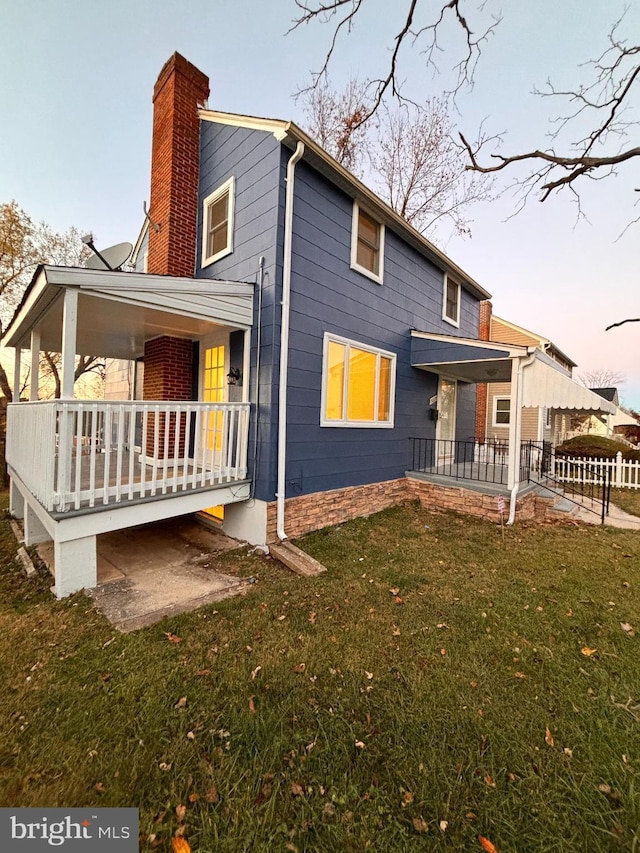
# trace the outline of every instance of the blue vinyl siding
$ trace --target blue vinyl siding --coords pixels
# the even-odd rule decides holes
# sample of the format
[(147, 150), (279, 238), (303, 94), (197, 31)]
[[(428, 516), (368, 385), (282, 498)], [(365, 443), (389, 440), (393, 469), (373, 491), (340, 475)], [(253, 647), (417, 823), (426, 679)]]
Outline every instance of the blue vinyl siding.
[[(443, 272), (387, 227), (385, 241), (384, 283), (380, 285), (350, 268), (352, 199), (301, 160), (296, 167), (295, 184), (290, 331), (286, 497), (403, 477), (411, 462), (409, 436), (435, 436), (435, 424), (428, 418), (429, 398), (437, 392), (437, 375), (411, 367), (412, 329), (466, 337), (477, 337), (480, 302), (463, 288), (461, 292), (461, 322), (458, 330), (442, 320)], [(259, 383), (256, 389), (256, 355), (259, 299), (256, 291), (251, 357), (252, 386), (249, 393), (254, 417), (258, 398), (258, 445), (254, 447), (252, 426), (249, 450), (249, 473), (254, 479), (256, 499), (275, 500), (277, 455), (278, 391), (286, 165), (292, 153), (267, 132), (237, 128), (201, 122), (201, 161), (197, 258), (197, 276), (257, 282), (259, 257), (265, 257), (265, 278), (263, 286)], [(327, 332), (397, 354), (394, 429), (320, 427), (323, 336)], [(201, 269), (202, 200), (233, 175), (236, 181), (233, 253)], [(475, 386), (460, 386), (457, 433), (461, 438), (473, 433)]]
[[(411, 328), (451, 335), (452, 326), (442, 320), (443, 273), (387, 227), (385, 239), (384, 284), (380, 285), (350, 268), (352, 200), (301, 161), (297, 166), (293, 241), (287, 461), (287, 496), (388, 480), (402, 476), (410, 465), (410, 435), (435, 435), (434, 423), (428, 420), (428, 398), (437, 392), (437, 375), (411, 368)], [(397, 354), (394, 429), (320, 427), (321, 380), (323, 336), (326, 331)], [(476, 337), (478, 327), (479, 301), (462, 289), (460, 336)], [(459, 428), (472, 431), (476, 390), (466, 388), (460, 395), (470, 415), (458, 416)]]
[[(277, 365), (279, 357), (280, 317), (280, 289), (282, 273), (281, 218), (281, 147), (271, 133), (238, 128), (201, 121), (198, 232), (196, 254), (196, 273), (198, 277), (256, 282), (254, 305), (254, 323), (251, 336), (251, 385), (249, 392), (253, 418), (257, 409), (259, 416), (257, 449), (252, 426), (248, 451), (249, 473), (254, 479), (261, 499), (273, 501), (276, 464), (277, 394)], [(235, 179), (233, 252), (208, 266), (202, 268), (202, 207), (204, 199), (233, 175)], [(262, 292), (260, 368), (257, 376), (257, 349), (259, 302), (258, 283), (260, 257), (264, 258), (264, 281)]]

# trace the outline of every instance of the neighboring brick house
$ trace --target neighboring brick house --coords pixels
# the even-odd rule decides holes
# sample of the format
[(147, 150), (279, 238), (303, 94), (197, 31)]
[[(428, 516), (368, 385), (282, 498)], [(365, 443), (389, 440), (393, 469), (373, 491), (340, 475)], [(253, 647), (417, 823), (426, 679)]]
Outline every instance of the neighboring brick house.
[[(177, 53), (162, 68), (155, 86), (150, 207), (134, 253), (133, 271), (40, 266), (7, 330), (4, 341), (17, 350), (15, 385), (19, 380), (20, 350), (29, 350), (35, 377), (41, 348), (62, 353), (62, 388), (60, 400), (38, 402), (38, 382), (31, 383), (31, 401), (9, 406), (7, 448), (13, 514), (24, 517), (26, 544), (53, 539), (58, 597), (97, 583), (96, 536), (101, 533), (194, 512), (215, 516), (229, 534), (256, 544), (268, 544), (397, 503), (414, 492), (406, 472), (419, 471), (410, 438), (425, 443), (434, 466), (457, 464), (462, 439), (474, 439), (477, 383), (511, 378), (517, 403), (509, 426), (508, 487), (514, 502), (520, 475), (520, 409), (570, 392), (582, 408), (610, 406), (574, 384), (540, 346), (492, 342), (479, 336), (480, 307), (491, 295), (292, 123), (212, 111), (205, 106), (210, 91), (206, 76)], [(118, 362), (120, 390), (129, 387), (132, 399), (98, 402), (73, 399), (74, 354), (97, 352)], [(121, 361), (136, 362), (136, 370), (127, 374)]]
[[(533, 346), (539, 348), (557, 364), (560, 370), (570, 377), (576, 364), (550, 340), (493, 314), (491, 301), (481, 303), (481, 314), (480, 337), (488, 341), (525, 346)], [(476, 415), (476, 437), (490, 441), (507, 442), (511, 415), (511, 382), (491, 382), (478, 387)], [(521, 438), (526, 441), (548, 441), (555, 445), (564, 440), (571, 428), (571, 415), (568, 409), (562, 408), (553, 409), (545, 406), (532, 406), (522, 408)]]

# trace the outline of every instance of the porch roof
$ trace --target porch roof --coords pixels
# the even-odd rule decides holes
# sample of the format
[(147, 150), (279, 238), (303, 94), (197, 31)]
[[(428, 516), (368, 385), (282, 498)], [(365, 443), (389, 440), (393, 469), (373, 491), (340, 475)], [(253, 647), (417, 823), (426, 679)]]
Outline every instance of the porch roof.
[(566, 370), (539, 348), (502, 344), (452, 336), (425, 333), (413, 330), (411, 334), (411, 366), (448, 376), (467, 383), (488, 382), (510, 382), (512, 378), (512, 364), (514, 359), (534, 355), (534, 360), (523, 368), (522, 379), (522, 407), (543, 407), (560, 410), (614, 413), (615, 409), (613, 404), (571, 379)]
[(76, 353), (80, 355), (100, 354), (107, 357), (131, 359), (143, 354), (145, 340), (162, 335), (195, 338), (212, 331), (215, 326), (247, 330), (252, 326), (254, 285), (250, 283), (155, 275), (140, 273), (40, 265), (37, 270), (4, 336), (3, 345), (29, 349), (31, 332), (39, 329), (41, 350), (61, 352), (64, 289), (78, 289), (78, 315)]

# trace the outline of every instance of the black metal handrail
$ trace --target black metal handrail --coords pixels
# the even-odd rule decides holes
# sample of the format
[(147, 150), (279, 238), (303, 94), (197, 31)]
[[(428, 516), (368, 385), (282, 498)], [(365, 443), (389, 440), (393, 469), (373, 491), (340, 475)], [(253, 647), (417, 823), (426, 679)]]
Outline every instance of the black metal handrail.
[(459, 480), (466, 480), (506, 485), (508, 476), (508, 446), (505, 442), (498, 440), (481, 443), (474, 440), (451, 440), (415, 437), (409, 437), (412, 444), (412, 470), (417, 472), (435, 474)]

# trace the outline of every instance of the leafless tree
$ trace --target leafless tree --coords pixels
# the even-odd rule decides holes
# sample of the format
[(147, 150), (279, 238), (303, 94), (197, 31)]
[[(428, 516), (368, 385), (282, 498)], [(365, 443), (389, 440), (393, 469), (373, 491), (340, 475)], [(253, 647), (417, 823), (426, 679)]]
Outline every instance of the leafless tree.
[[(46, 222), (34, 223), (28, 215), (15, 201), (0, 204), (0, 334), (13, 313), (38, 264), (45, 263), (74, 266), (81, 266), (90, 252), (81, 241), (79, 229), (72, 227), (63, 232), (55, 232)], [(40, 363), (43, 376), (51, 376), (58, 395), (60, 387), (59, 367), (61, 358), (58, 353), (42, 352)], [(101, 373), (104, 369), (104, 360), (97, 356), (84, 356), (77, 359), (75, 374), (76, 378), (88, 372)], [(0, 363), (0, 391), (8, 401), (12, 401), (12, 389), (4, 368)]]
[[(558, 89), (549, 81), (539, 95), (567, 101), (568, 110), (553, 122), (549, 145), (510, 155), (492, 153), (488, 162), (485, 158), (486, 146), (475, 143), (462, 133), (460, 138), (469, 158), (468, 170), (488, 174), (507, 170), (516, 175), (515, 184), (521, 188), (523, 202), (535, 191), (542, 202), (559, 190), (570, 189), (579, 205), (577, 188), (584, 180), (606, 178), (640, 155), (634, 136), (639, 118), (630, 111), (640, 80), (640, 44), (629, 43), (621, 33), (624, 15), (610, 29), (607, 46), (597, 58), (585, 63), (587, 81), (569, 89)], [(367, 103), (361, 119), (364, 123), (374, 116), (389, 96), (404, 100), (401, 69), (403, 50), (420, 49), (428, 66), (440, 69), (448, 59), (455, 72), (452, 91), (457, 92), (464, 86), (472, 84), (480, 55), (502, 18), (490, 11), (490, 0), (475, 6), (470, 0), (406, 0), (401, 7), (395, 6), (402, 22), (396, 35), (391, 37), (388, 51), (379, 54), (388, 58), (380, 76), (370, 81), (367, 88)], [(368, 0), (295, 0), (298, 11), (292, 29), (318, 21), (331, 29), (331, 38), (322, 67), (312, 75), (312, 86), (316, 86), (325, 78), (342, 36), (352, 33), (357, 19), (361, 19)], [(457, 53), (443, 51), (439, 38), (448, 28), (458, 31)], [(583, 128), (575, 139), (568, 138), (575, 127)]]
[(405, 104), (395, 110), (383, 105), (377, 135), (377, 145), (371, 149), (374, 182), (388, 204), (418, 230), (433, 238), (439, 226), (449, 223), (459, 235), (470, 235), (469, 209), (475, 202), (491, 199), (492, 183), (485, 175), (471, 174), (466, 170), (464, 153), (454, 139), (447, 98), (433, 98), (420, 107)]
[(327, 78), (320, 81), (317, 86), (308, 90), (304, 99), (304, 108), (307, 129), (310, 135), (330, 154), (339, 162), (356, 175), (361, 176), (363, 171), (367, 145), (368, 127), (361, 122), (366, 110), (368, 81), (361, 82), (353, 77), (341, 91), (334, 89)]
[(625, 383), (624, 373), (608, 368), (596, 368), (589, 371), (583, 371), (579, 374), (578, 379), (585, 387), (593, 389), (598, 388), (618, 388)]
[(406, 103), (394, 108), (382, 104), (373, 122), (360, 123), (366, 97), (367, 83), (352, 79), (343, 91), (335, 90), (327, 79), (304, 95), (307, 130), (338, 161), (360, 177), (366, 176), (370, 184), (387, 203), (417, 229), (434, 240), (448, 225), (461, 235), (470, 235), (468, 212), (473, 203), (491, 198), (491, 176), (470, 173), (465, 169), (466, 154), (454, 136), (448, 97), (432, 98), (420, 106)]
[[(451, 64), (455, 73), (454, 82), (450, 93), (457, 91), (466, 84), (471, 84), (483, 45), (489, 40), (501, 18), (500, 14), (490, 14), (486, 2), (474, 7), (469, 0), (450, 0), (435, 4), (426, 0), (405, 0), (390, 7), (390, 13), (398, 11), (400, 29), (391, 41), (390, 50), (379, 54), (388, 57), (380, 77), (367, 81), (368, 104), (361, 118), (363, 123), (371, 118), (389, 95), (405, 103), (400, 68), (403, 52), (406, 47), (419, 49), (424, 56), (426, 65), (439, 71), (441, 47), (439, 39), (448, 27), (454, 26), (461, 37), (459, 54)], [(325, 79), (341, 35), (351, 33), (368, 0), (295, 0), (298, 12), (290, 31), (317, 21), (329, 25), (333, 30), (324, 61), (320, 69), (313, 73), (311, 86), (315, 87)]]

